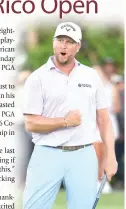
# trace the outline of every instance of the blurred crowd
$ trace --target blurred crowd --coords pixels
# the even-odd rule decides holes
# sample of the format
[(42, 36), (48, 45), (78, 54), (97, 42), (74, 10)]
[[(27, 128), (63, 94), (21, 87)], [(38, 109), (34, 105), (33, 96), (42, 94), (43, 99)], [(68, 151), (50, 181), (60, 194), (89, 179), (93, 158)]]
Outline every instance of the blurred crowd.
[[(118, 163), (118, 171), (115, 177), (114, 176), (115, 180), (113, 185), (115, 189), (119, 189), (124, 188), (124, 76), (117, 74), (117, 67), (115, 61), (110, 57), (106, 57), (103, 61), (101, 65), (95, 65), (92, 67), (96, 70), (100, 77), (104, 85), (106, 94), (108, 100), (109, 112), (111, 119), (114, 131), (115, 141), (115, 150)], [(101, 165), (101, 169), (102, 171), (102, 166), (104, 166), (104, 155), (105, 157), (104, 149), (102, 141), (99, 136), (99, 140), (98, 142), (94, 144), (96, 149), (96, 153), (98, 154), (99, 162), (100, 167)], [(112, 186), (108, 183), (107, 182), (104, 189), (104, 193), (108, 193), (112, 191)]]

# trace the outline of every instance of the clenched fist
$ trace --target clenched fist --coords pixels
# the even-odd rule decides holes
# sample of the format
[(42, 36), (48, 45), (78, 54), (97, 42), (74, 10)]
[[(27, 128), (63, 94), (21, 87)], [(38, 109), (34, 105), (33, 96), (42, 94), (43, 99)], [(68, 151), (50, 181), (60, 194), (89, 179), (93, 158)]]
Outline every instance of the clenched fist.
[(64, 118), (66, 122), (67, 126), (68, 127), (72, 127), (79, 126), (81, 123), (81, 116), (80, 111), (76, 110), (72, 111), (69, 111)]

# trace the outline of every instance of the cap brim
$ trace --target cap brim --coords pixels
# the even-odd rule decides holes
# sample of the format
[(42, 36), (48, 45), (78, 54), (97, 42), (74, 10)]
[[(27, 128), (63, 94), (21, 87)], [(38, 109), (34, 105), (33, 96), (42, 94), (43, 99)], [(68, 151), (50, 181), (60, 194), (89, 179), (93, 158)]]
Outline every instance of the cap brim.
[(62, 33), (58, 33), (53, 37), (55, 38), (59, 36), (66, 36), (72, 38), (76, 43), (80, 43), (80, 42), (77, 38), (72, 35), (68, 35), (70, 34), (63, 32), (65, 33), (60, 34)]

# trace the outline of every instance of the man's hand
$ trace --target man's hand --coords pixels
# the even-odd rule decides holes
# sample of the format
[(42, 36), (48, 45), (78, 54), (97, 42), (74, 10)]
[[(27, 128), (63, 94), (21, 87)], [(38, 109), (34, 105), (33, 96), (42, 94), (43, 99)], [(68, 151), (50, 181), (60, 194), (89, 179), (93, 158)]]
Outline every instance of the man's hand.
[(109, 181), (111, 181), (112, 175), (113, 177), (116, 173), (118, 168), (118, 164), (115, 157), (107, 157), (105, 163), (105, 172), (107, 175), (108, 182)]
[(104, 169), (105, 171), (104, 167), (105, 169), (104, 164), (104, 162), (100, 163), (99, 162), (98, 173), (98, 180), (101, 181), (101, 179), (102, 179), (104, 175)]
[(65, 118), (66, 124), (67, 122), (67, 127), (71, 127), (78, 126), (81, 124), (81, 116), (80, 111), (76, 110), (74, 111), (69, 111), (64, 118)]

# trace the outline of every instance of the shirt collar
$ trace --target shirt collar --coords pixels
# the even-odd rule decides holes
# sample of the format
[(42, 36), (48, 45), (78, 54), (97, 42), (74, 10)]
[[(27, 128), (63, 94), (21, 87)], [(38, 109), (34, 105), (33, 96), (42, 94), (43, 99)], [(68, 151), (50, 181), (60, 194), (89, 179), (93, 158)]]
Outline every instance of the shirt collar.
[[(49, 58), (47, 62), (47, 66), (48, 70), (52, 70), (56, 69), (56, 67), (53, 62), (52, 60), (53, 56), (49, 57)], [(80, 62), (78, 62), (75, 58), (75, 67), (76, 67), (80, 66)]]

